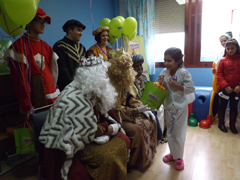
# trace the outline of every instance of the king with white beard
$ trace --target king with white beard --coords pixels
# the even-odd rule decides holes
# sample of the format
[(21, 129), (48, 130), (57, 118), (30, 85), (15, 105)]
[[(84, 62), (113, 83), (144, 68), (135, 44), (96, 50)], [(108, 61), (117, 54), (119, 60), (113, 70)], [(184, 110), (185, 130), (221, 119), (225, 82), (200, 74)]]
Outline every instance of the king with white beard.
[[(76, 74), (73, 81), (63, 90), (51, 109), (48, 115), (39, 137), (40, 142), (44, 144), (46, 148), (52, 148), (59, 149), (65, 152), (67, 157), (62, 169), (62, 175), (63, 179), (67, 179), (68, 172), (71, 165), (73, 156), (78, 152), (84, 149), (86, 145), (92, 143), (93, 141), (100, 144), (103, 144), (110, 140), (117, 134), (120, 133), (125, 137), (125, 131), (121, 128), (121, 124), (106, 113), (111, 109), (115, 107), (117, 94), (115, 88), (111, 85), (107, 74), (107, 70), (111, 63), (102, 61), (95, 65), (86, 65), (77, 69)], [(126, 137), (122, 142), (126, 142), (123, 148), (124, 149), (124, 157), (119, 169), (122, 171), (122, 166), (127, 166), (127, 153), (128, 151), (126, 145), (131, 141)], [(102, 171), (101, 167), (105, 168), (102, 161), (99, 165), (99, 169), (93, 170), (88, 170), (91, 176), (97, 179), (101, 179), (101, 174), (95, 171)], [(100, 117), (103, 117), (107, 124), (104, 133), (99, 135), (98, 124)], [(127, 172), (125, 171), (120, 173), (126, 177)], [(94, 112), (94, 108), (98, 110), (98, 115)], [(111, 134), (108, 133), (110, 125), (111, 127)], [(105, 174), (103, 178), (107, 178)], [(116, 179), (122, 179), (120, 178), (116, 177)]]

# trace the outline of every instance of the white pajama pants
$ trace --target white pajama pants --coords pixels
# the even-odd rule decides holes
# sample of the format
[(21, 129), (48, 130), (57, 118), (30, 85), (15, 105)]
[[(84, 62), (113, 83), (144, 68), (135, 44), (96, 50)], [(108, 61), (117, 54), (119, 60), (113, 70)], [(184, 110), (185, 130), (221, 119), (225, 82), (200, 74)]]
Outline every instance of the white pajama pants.
[(188, 108), (187, 106), (182, 109), (175, 109), (174, 107), (171, 109), (165, 109), (167, 128), (167, 133), (168, 143), (170, 150), (171, 155), (172, 155), (174, 160), (183, 158), (184, 147), (186, 136), (187, 124), (188, 112)]

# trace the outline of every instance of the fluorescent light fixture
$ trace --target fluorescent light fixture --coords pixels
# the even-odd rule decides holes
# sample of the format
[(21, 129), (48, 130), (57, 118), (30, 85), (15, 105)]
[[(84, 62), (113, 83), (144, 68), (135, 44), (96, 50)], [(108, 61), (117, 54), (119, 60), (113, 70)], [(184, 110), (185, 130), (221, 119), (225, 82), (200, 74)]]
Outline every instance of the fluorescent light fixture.
[(176, 0), (176, 2), (180, 5), (181, 5), (185, 4), (185, 0)]

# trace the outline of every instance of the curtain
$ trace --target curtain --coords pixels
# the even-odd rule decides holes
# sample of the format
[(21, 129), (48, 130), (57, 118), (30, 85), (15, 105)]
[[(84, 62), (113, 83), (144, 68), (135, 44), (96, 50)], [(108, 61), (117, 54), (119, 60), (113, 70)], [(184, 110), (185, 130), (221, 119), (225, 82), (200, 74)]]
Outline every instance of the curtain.
[(128, 16), (134, 17), (137, 20), (138, 24), (137, 31), (139, 36), (143, 36), (143, 38), (145, 45), (146, 58), (148, 66), (149, 71), (149, 75), (155, 74), (155, 23), (155, 11), (154, 13), (155, 0), (125, 0), (126, 8), (127, 8)]

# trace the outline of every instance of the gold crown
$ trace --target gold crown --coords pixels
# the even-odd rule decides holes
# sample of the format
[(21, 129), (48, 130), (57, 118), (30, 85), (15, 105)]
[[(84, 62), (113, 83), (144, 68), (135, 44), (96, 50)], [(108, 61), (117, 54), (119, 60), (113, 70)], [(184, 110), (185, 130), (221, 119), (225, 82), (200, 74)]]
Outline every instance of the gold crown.
[(116, 58), (117, 58), (123, 55), (124, 53), (125, 55), (124, 49), (122, 48), (120, 49), (115, 49), (108, 51), (108, 54), (107, 54), (109, 58), (109, 59)]

